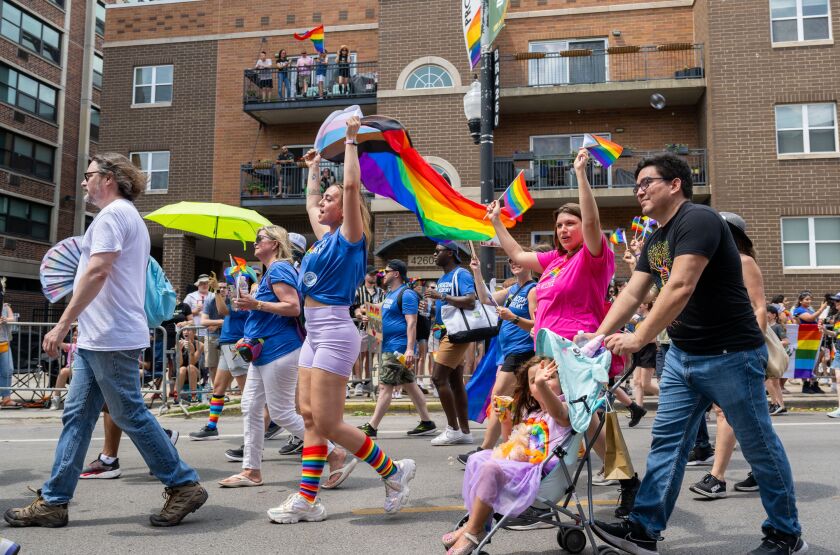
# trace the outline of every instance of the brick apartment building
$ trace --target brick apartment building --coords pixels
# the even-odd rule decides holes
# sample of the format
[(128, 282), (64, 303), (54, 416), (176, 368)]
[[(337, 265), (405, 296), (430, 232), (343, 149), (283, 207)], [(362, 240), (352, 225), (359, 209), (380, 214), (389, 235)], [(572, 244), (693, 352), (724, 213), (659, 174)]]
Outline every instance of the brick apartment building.
[[(632, 193), (633, 167), (645, 155), (671, 149), (686, 158), (695, 176), (694, 201), (741, 213), (748, 220), (769, 292), (793, 293), (808, 286), (818, 293), (839, 288), (833, 278), (840, 272), (840, 161), (836, 117), (838, 51), (830, 32), (840, 6), (827, 0), (681, 0), (511, 0), (506, 26), (494, 42), (500, 53), (500, 123), (495, 134), (495, 186), (500, 193), (522, 168), (537, 204), (514, 231), (524, 245), (550, 240), (553, 208), (578, 197), (571, 162), (584, 133), (605, 134), (627, 150), (609, 171), (594, 164), (589, 170), (601, 211), (602, 228), (627, 227), (639, 210)], [(262, 1), (159, 0), (151, 3), (125, 3), (109, 7), (106, 39), (103, 147), (129, 154), (152, 175), (149, 192), (139, 203), (142, 213), (179, 200), (211, 200), (254, 208), (290, 230), (312, 235), (304, 212), (303, 169), (293, 162), (275, 163), (283, 145), (297, 158), (311, 145), (323, 118), (335, 109), (358, 103), (365, 113), (397, 117), (410, 131), (415, 147), (462, 193), (478, 200), (479, 156), (467, 130), (462, 98), (474, 77), (468, 66), (460, 22), (460, 3), (452, 0)], [(375, 236), (370, 252), (380, 261), (396, 257), (408, 260), (411, 276), (437, 276), (430, 258), (432, 243), (421, 236), (415, 218), (388, 199), (372, 198)], [(196, 237), (151, 225), (153, 240), (167, 272), (182, 292), (200, 271), (219, 270), (228, 253), (242, 253), (242, 245)], [(297, 90), (297, 70), (274, 69), (262, 74), (252, 69), (262, 49), (273, 59), (284, 48), (293, 62), (312, 43), (295, 41), (292, 35), (320, 24), (325, 26), (328, 61), (323, 98), (318, 89)], [(349, 90), (340, 89), (335, 54), (342, 44), (349, 49)], [(653, 92), (665, 96), (666, 106), (657, 110), (649, 102)], [(326, 167), (325, 178), (341, 178), (341, 167)], [(290, 78), (291, 92), (277, 90), (283, 76)], [(270, 76), (271, 90), (259, 85)]]
[(40, 291), (39, 266), (42, 258), (51, 245), (65, 237), (81, 234), (87, 221), (92, 217), (86, 210), (79, 185), (90, 153), (97, 149), (102, 88), (102, 51), (106, 2), (86, 0), (1, 0), (0, 5), (0, 276), (7, 276), (7, 300), (24, 320), (58, 317), (61, 306), (50, 308)]

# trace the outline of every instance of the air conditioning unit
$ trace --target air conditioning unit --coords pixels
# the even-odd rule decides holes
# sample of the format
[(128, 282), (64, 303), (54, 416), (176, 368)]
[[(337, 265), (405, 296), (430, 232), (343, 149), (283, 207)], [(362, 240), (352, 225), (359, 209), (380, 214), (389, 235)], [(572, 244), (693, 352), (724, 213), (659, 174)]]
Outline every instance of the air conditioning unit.
[(5, 250), (15, 250), (17, 245), (17, 240), (7, 237), (0, 237), (0, 249)]
[(17, 54), (17, 58), (23, 61), (28, 61), (29, 59), (29, 53), (25, 50), (21, 48), (19, 48)]
[(13, 118), (15, 122), (20, 123), (25, 123), (26, 121), (26, 116), (22, 112), (16, 111), (15, 110)]
[(21, 182), (21, 177), (18, 175), (14, 174), (10, 174), (9, 177), (9, 185), (12, 186), (20, 186)]

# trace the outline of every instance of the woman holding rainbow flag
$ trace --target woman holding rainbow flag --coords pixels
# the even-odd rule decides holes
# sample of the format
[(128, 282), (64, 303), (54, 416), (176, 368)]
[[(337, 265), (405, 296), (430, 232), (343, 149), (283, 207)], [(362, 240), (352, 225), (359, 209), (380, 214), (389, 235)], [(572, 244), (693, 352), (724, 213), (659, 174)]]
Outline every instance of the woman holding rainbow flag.
[(306, 253), (301, 263), (299, 287), (303, 299), (307, 335), (299, 358), (300, 380), (298, 391), (300, 407), (305, 424), (300, 491), (290, 495), (283, 504), (268, 511), (271, 520), (280, 523), (324, 520), (328, 515), (318, 496), (320, 480), (327, 455), (327, 439), (347, 447), (358, 458), (371, 465), (383, 480), (386, 492), (385, 513), (396, 513), (408, 502), (409, 484), (415, 473), (415, 462), (410, 459), (394, 461), (360, 429), (343, 422), (346, 385), (360, 350), (360, 336), (350, 317), (349, 307), (353, 302), (356, 287), (363, 281), (367, 260), (367, 242), (370, 235), (367, 207), (362, 196), (357, 137), (361, 122), (358, 116), (347, 119), (344, 146), (344, 183), (330, 186), (322, 195), (319, 184), (320, 172), (320, 155), (313, 148), (304, 158), (309, 169), (307, 185), (307, 212), (317, 240)]

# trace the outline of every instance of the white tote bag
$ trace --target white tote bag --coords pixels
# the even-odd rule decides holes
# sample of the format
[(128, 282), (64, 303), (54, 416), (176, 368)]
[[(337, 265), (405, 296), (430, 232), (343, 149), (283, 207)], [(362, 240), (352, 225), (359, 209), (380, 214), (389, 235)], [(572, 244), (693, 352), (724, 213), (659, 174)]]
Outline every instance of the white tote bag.
[[(471, 309), (461, 309), (449, 304), (443, 305), (441, 311), (441, 318), (446, 328), (446, 334), (451, 344), (458, 344), (484, 340), (497, 335), (499, 330), (498, 323), (498, 315), (491, 306), (490, 310), (477, 299)], [(458, 272), (463, 270), (459, 267), (453, 276), (453, 296), (460, 296), (458, 289)]]

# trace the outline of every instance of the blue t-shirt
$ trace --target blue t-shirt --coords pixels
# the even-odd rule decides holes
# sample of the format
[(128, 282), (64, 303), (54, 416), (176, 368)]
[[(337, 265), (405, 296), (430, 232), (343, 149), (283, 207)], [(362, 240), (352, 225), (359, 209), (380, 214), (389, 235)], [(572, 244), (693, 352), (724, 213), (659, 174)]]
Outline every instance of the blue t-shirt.
[(803, 314), (812, 314), (815, 312), (813, 308), (808, 307), (798, 306), (793, 309), (792, 314), (794, 317), (798, 317), (802, 315)]
[[(302, 345), (303, 340), (299, 332), (297, 318), (280, 316), (269, 312), (252, 310), (248, 312), (248, 316), (245, 324), (244, 337), (252, 339), (263, 338), (264, 342), (260, 356), (252, 362), (256, 364), (265, 365), (297, 349)], [(259, 301), (268, 302), (275, 302), (279, 301), (273, 290), (272, 284), (283, 283), (297, 289), (297, 273), (291, 263), (284, 261), (273, 262), (260, 282), (254, 298)]]
[[(443, 275), (437, 282), (437, 290), (440, 294), (455, 295), (455, 288), (453, 285), (453, 280), (457, 274), (457, 288), (458, 292), (457, 296), (464, 296), (475, 292), (475, 284), (471, 273), (457, 266), (455, 269)], [(441, 317), (441, 307), (449, 303), (438, 300), (436, 302), (436, 311), (435, 322), (439, 325), (443, 324)]]
[[(383, 302), (381, 310), (383, 331), (382, 353), (405, 352), (407, 348), (407, 324), (405, 315), (418, 315), (419, 300), (418, 295), (404, 285), (396, 290), (387, 294)], [(402, 310), (400, 310), (398, 299), (401, 291), (405, 291), (402, 295)]]
[(350, 243), (344, 238), (339, 229), (335, 234), (328, 232), (319, 240), (314, 243), (303, 257), (300, 270), (299, 289), (303, 297), (308, 296), (321, 303), (331, 306), (349, 306), (353, 304), (356, 289), (364, 279), (367, 259), (366, 241), (364, 237), (355, 243)]
[[(504, 356), (534, 351), (534, 341), (529, 332), (524, 330), (512, 321), (503, 320), (500, 328), (499, 335), (500, 347)], [(521, 318), (530, 319), (530, 313), (528, 299), (528, 295), (534, 286), (535, 282), (530, 282), (521, 287), (518, 283), (510, 287), (505, 305), (512, 313)]]
[[(208, 315), (208, 319), (213, 320), (223, 319), (217, 308), (215, 300), (215, 295), (208, 295), (201, 312)], [(217, 329), (213, 331), (207, 330), (207, 335), (214, 338), (218, 338), (221, 330)]]
[(235, 311), (232, 307), (229, 299), (226, 303), (229, 313), (224, 319), (224, 323), (221, 330), (221, 334), (219, 338), (219, 344), (222, 345), (235, 343), (245, 336), (245, 324), (250, 311), (242, 310)]

